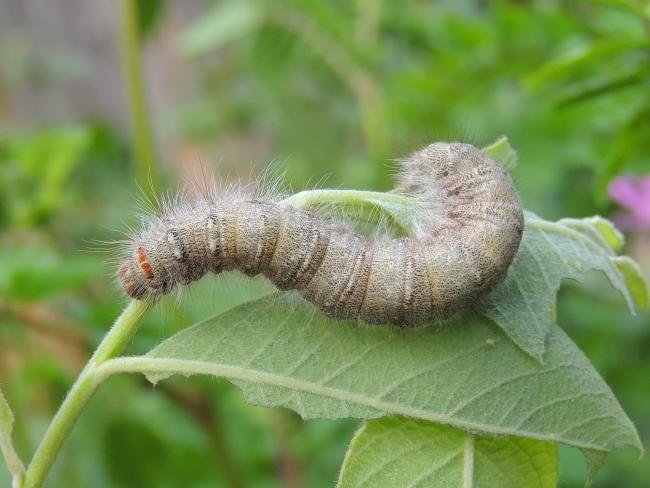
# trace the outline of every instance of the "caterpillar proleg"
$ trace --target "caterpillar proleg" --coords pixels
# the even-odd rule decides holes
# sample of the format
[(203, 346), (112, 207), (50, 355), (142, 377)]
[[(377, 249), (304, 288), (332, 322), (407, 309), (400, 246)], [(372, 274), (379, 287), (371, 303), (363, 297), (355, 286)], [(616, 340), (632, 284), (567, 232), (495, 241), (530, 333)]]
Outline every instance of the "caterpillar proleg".
[(415, 152), (403, 161), (397, 189), (417, 196), (423, 203), (424, 213), (418, 219), (416, 236), (395, 238), (371, 238), (335, 224), (322, 215), (270, 199), (205, 197), (170, 208), (132, 239), (118, 273), (122, 287), (129, 296), (137, 299), (169, 293), (175, 286), (196, 281), (209, 272), (216, 273), (236, 269), (250, 276), (263, 274), (282, 290), (294, 289), (328, 316), (339, 319), (357, 319), (370, 324), (388, 323), (406, 327), (418, 326), (428, 320), (447, 318), (459, 309), (469, 307), (503, 280), (519, 246), (523, 230), (523, 210), (518, 194), (507, 172), (484, 153), (472, 145), (454, 142), (437, 142)]

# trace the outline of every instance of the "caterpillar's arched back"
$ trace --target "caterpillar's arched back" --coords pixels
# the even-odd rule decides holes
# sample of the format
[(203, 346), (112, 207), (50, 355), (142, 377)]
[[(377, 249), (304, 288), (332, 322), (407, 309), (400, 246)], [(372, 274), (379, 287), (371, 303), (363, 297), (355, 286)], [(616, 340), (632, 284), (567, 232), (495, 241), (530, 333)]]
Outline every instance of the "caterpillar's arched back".
[(320, 215), (268, 199), (201, 198), (167, 210), (133, 239), (118, 273), (122, 285), (127, 294), (136, 299), (166, 294), (177, 285), (196, 281), (209, 272), (218, 273), (236, 268), (248, 275), (263, 274), (282, 290), (294, 289), (329, 316), (342, 319), (357, 318), (368, 323), (389, 323), (401, 326), (417, 326), (430, 319), (446, 318), (458, 309), (471, 305), (503, 279), (520, 243), (523, 229), (523, 211), (517, 192), (507, 172), (480, 150), (468, 144), (438, 142), (417, 151), (404, 161), (398, 187), (401, 191), (417, 193), (426, 208), (419, 220), (417, 235), (407, 238), (369, 238), (333, 224)]

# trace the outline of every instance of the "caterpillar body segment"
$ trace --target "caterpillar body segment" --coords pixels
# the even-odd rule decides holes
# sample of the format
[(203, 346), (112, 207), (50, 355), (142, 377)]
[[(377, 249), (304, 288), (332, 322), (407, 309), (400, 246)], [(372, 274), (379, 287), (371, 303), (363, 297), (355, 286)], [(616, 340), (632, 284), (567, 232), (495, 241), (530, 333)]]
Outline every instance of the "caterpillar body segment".
[(416, 236), (406, 238), (369, 238), (336, 225), (317, 213), (270, 200), (241, 199), (235, 200), (203, 199), (170, 209), (134, 238), (118, 271), (121, 284), (128, 295), (137, 299), (169, 293), (177, 285), (196, 281), (207, 273), (237, 269), (250, 276), (263, 274), (282, 290), (294, 289), (330, 317), (341, 319), (357, 319), (371, 324), (388, 323), (406, 327), (417, 326), (429, 320), (446, 318), (459, 309), (469, 306), (503, 280), (519, 246), (523, 230), (523, 211), (517, 192), (507, 172), (482, 152), (469, 144), (455, 143), (434, 143), (414, 153), (403, 162), (403, 171), (398, 182), (399, 191), (414, 193), (424, 204), (425, 212), (418, 220)]

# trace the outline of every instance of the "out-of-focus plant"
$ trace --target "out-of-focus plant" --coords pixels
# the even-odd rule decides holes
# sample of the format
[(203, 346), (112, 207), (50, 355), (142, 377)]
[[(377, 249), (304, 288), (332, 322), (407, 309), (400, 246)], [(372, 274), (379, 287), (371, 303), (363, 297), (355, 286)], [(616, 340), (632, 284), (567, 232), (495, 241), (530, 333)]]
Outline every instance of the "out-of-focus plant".
[(41, 224), (64, 204), (65, 194), (62, 190), (68, 182), (71, 175), (81, 158), (90, 141), (91, 133), (83, 127), (42, 132), (34, 136), (7, 138), (0, 140), (0, 228), (15, 225), (32, 226)]
[[(358, 18), (367, 21), (362, 25), (357, 25), (358, 37), (354, 38), (347, 33), (355, 31), (354, 15), (340, 15), (339, 8), (353, 14), (351, 6), (344, 5), (330, 6), (314, 0), (273, 2), (247, 0), (219, 2), (183, 36), (180, 43), (182, 51), (189, 56), (198, 56), (217, 50), (246, 35), (256, 32), (264, 44), (280, 42), (281, 46), (259, 45), (258, 49), (276, 49), (273, 58), (275, 69), (285, 70), (287, 61), (282, 59), (282, 51), (288, 53), (294, 40), (300, 42), (314, 54), (349, 91), (357, 105), (366, 151), (377, 157), (387, 157), (390, 143), (384, 103), (379, 85), (373, 70), (376, 45), (368, 39), (376, 37), (378, 17), (364, 15), (360, 12)], [(377, 2), (360, 2), (358, 7), (381, 10)]]
[[(619, 118), (599, 144), (605, 164), (599, 168), (597, 191), (602, 199), (607, 184), (616, 173), (648, 165), (648, 155), (650, 151), (650, 140), (647, 136), (650, 125), (650, 97), (648, 88), (650, 81), (650, 10), (645, 0), (600, 0), (593, 3), (609, 7), (597, 10), (587, 18), (590, 28), (582, 35), (568, 39), (565, 45), (560, 47), (561, 54), (542, 65), (525, 79), (526, 86), (536, 94), (550, 98), (558, 109), (568, 109), (581, 104), (597, 104), (603, 99), (609, 99), (622, 110)], [(577, 4), (573, 8), (580, 9), (581, 5)]]

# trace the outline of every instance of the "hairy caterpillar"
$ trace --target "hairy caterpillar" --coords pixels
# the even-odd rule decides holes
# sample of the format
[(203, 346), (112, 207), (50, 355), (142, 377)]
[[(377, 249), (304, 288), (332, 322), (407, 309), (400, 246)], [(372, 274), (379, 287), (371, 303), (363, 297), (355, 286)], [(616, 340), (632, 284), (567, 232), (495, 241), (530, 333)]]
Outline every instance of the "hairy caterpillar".
[(250, 276), (263, 274), (282, 290), (294, 289), (330, 317), (342, 319), (356, 318), (370, 324), (389, 323), (406, 327), (419, 325), (428, 320), (446, 318), (457, 310), (471, 305), (503, 279), (520, 243), (523, 230), (523, 211), (518, 195), (507, 172), (480, 150), (469, 144), (437, 142), (415, 152), (402, 162), (403, 170), (398, 182), (398, 189), (418, 196), (425, 208), (424, 217), (419, 219), (416, 236), (405, 238), (370, 238), (333, 224), (321, 215), (268, 199), (203, 198), (167, 210), (132, 240), (118, 272), (122, 286), (128, 295), (136, 299), (167, 294), (177, 285), (196, 281), (207, 273), (237, 269)]

